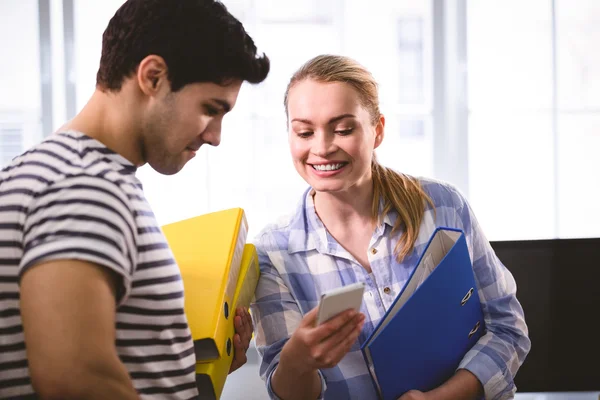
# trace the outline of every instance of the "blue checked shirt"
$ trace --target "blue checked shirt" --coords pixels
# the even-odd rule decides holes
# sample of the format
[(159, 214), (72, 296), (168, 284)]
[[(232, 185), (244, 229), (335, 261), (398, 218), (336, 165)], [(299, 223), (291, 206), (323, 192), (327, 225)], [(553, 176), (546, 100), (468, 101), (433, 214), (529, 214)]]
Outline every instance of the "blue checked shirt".
[(310, 188), (304, 195), (298, 209), (293, 215), (265, 228), (255, 242), (258, 252), (261, 274), (252, 311), (256, 333), (256, 345), (261, 358), (260, 374), (272, 399), (278, 399), (271, 387), (271, 377), (278, 364), (281, 350), (306, 313), (318, 305), (318, 300), (323, 292), (355, 282), (365, 282), (366, 286), (361, 310), (366, 316), (364, 327), (356, 343), (336, 367), (319, 371), (323, 388), (320, 399), (377, 399), (377, 395), (359, 346), (367, 339), (405, 284), (435, 228), (441, 226), (462, 229), (465, 233), (488, 331), (465, 356), (459, 366), (473, 373), (483, 385), (486, 399), (512, 399), (516, 390), (513, 378), (529, 351), (530, 342), (522, 308), (516, 297), (516, 284), (511, 274), (495, 255), (465, 198), (452, 186), (444, 183), (422, 179), (421, 184), (433, 201), (436, 211), (427, 208), (413, 252), (399, 264), (392, 253), (401, 233), (389, 235), (398, 215), (394, 212), (384, 215), (380, 224), (376, 227), (370, 243), (368, 257), (372, 271), (371, 275), (329, 234), (315, 212)]

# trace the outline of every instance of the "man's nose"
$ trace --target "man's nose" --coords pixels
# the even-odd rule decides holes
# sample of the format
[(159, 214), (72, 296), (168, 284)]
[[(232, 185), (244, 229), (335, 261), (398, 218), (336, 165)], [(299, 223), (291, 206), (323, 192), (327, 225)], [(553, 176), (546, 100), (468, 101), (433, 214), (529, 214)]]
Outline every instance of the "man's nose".
[(209, 144), (213, 146), (218, 146), (221, 141), (221, 121), (216, 119), (215, 119), (209, 123), (209, 124), (206, 128), (202, 136), (204, 141)]

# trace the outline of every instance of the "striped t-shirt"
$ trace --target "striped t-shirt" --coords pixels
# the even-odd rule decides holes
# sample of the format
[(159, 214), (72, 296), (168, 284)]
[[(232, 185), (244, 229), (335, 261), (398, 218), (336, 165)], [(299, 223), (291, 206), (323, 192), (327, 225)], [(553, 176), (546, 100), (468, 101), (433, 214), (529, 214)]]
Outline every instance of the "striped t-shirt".
[(19, 279), (25, 270), (38, 262), (54, 259), (80, 259), (104, 266), (121, 275), (123, 290), (116, 309), (116, 346), (120, 358), (128, 370), (135, 387), (142, 398), (169, 399), (190, 399), (198, 395), (195, 383), (195, 358), (193, 345), (183, 306), (183, 286), (179, 269), (143, 193), (142, 187), (135, 175), (135, 166), (94, 139), (77, 132), (62, 132), (53, 135), (19, 157), (0, 172), (0, 398), (18, 398), (34, 394), (29, 377), (19, 305)]

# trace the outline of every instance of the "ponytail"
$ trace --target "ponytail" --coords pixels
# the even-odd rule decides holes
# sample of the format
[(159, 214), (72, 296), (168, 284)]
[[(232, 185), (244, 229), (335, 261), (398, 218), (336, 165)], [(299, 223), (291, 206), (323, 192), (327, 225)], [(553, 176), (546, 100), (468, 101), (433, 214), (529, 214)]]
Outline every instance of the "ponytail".
[(385, 202), (381, 215), (385, 215), (391, 210), (397, 211), (398, 217), (392, 229), (392, 234), (396, 232), (403, 226), (404, 230), (394, 250), (398, 263), (413, 251), (415, 243), (418, 237), (421, 224), (424, 217), (426, 202), (434, 207), (433, 203), (416, 178), (396, 172), (379, 164), (374, 156), (372, 163), (372, 171), (374, 190), (372, 213), (376, 220), (380, 215), (379, 210), (380, 198)]

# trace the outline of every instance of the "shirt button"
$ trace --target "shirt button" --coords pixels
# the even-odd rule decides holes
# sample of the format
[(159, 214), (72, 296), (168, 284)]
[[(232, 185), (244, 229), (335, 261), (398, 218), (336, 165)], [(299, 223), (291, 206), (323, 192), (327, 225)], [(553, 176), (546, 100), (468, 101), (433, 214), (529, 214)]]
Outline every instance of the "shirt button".
[(371, 251), (371, 252), (374, 256), (376, 254), (378, 250), (376, 248), (372, 248)]
[(385, 287), (384, 289), (384, 293), (387, 294), (389, 294), (391, 290), (390, 289), (389, 287)]

